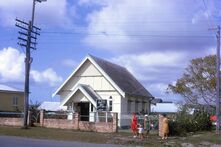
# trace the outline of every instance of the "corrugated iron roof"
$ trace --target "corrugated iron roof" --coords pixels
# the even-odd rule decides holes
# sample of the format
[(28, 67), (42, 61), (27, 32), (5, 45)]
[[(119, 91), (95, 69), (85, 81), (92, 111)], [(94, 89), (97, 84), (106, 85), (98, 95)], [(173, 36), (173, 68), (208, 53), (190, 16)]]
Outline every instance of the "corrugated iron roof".
[(60, 102), (46, 102), (46, 101), (42, 103), (38, 108), (38, 110), (42, 110), (41, 109), (48, 111), (56, 111), (63, 110), (67, 110), (67, 107), (65, 106), (60, 106)]
[(22, 91), (12, 87), (10, 87), (6, 85), (0, 84), (0, 91), (6, 91), (19, 92), (24, 92)]
[(95, 102), (100, 99), (101, 99), (97, 93), (88, 85), (80, 84), (81, 87), (86, 91), (89, 96), (90, 94), (90, 96)]
[(122, 90), (127, 94), (132, 95), (147, 97), (151, 98), (153, 97), (140, 83), (127, 69), (121, 66), (110, 62), (94, 56), (90, 55), (90, 56), (104, 71), (119, 87)]

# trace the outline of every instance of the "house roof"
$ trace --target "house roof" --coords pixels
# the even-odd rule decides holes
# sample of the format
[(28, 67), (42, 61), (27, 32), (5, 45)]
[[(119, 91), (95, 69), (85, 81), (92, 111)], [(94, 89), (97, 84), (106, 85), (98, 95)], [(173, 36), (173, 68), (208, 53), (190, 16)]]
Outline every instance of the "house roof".
[(0, 91), (13, 92), (19, 92), (20, 93), (21, 92), (22, 94), (23, 91), (16, 89), (12, 87), (10, 87), (6, 85), (0, 84)]
[(96, 107), (96, 101), (99, 99), (101, 99), (99, 95), (97, 94), (96, 93), (89, 85), (82, 84), (78, 84), (70, 94), (61, 102), (60, 106), (64, 106), (77, 91), (80, 90), (89, 101)]
[(85, 85), (81, 84), (79, 85), (83, 88), (82, 89), (86, 90), (84, 91), (87, 92), (87, 93), (95, 102), (99, 99), (101, 99), (99, 95), (88, 85)]
[(178, 106), (174, 103), (156, 103), (156, 105), (153, 105), (152, 103), (151, 108), (151, 112), (164, 113), (174, 113), (178, 112)]
[(163, 100), (159, 98), (156, 98), (152, 100), (151, 103), (152, 104), (156, 105), (158, 103), (163, 103)]
[(123, 67), (118, 65), (102, 59), (91, 55), (90, 55), (86, 57), (81, 63), (74, 71), (66, 80), (57, 90), (53, 95), (53, 96), (59, 93), (59, 92), (72, 77), (84, 63), (85, 62), (88, 60), (97, 68), (112, 85), (113, 87), (117, 89), (122, 96), (125, 96), (125, 94), (129, 94), (129, 95), (146, 97), (151, 98), (153, 97), (136, 79), (127, 69)]
[(45, 109), (43, 110), (50, 111), (54, 111), (65, 110), (68, 108), (65, 106), (60, 106), (60, 102), (46, 102), (46, 101), (42, 103), (38, 108), (38, 110)]
[(140, 83), (127, 69), (123, 67), (116, 64), (110, 62), (94, 56), (89, 55), (93, 58), (93, 59), (104, 71), (119, 87), (119, 88), (127, 94), (140, 96), (149, 97), (153, 97)]

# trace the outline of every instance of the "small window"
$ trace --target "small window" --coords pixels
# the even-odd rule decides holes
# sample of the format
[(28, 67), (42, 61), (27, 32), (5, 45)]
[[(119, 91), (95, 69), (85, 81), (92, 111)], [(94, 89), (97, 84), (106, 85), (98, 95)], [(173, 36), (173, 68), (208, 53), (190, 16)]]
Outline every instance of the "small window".
[(138, 110), (138, 101), (135, 101), (135, 111), (137, 114)]
[(127, 112), (130, 113), (131, 111), (131, 100), (128, 100), (127, 103)]
[(112, 96), (110, 96), (109, 101), (109, 111), (112, 111)]
[(18, 97), (13, 97), (13, 100), (12, 105), (14, 106), (18, 106)]
[(91, 111), (92, 113), (94, 109), (93, 108), (93, 104), (91, 102)]
[(142, 101), (142, 110), (145, 109), (145, 103), (146, 102)]

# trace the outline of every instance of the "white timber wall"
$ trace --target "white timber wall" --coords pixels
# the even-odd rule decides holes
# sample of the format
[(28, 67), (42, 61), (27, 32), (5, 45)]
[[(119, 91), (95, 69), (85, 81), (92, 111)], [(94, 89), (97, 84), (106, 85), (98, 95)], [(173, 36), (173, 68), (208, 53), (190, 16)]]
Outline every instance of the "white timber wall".
[(127, 98), (123, 98), (122, 96), (121, 101), (121, 112), (120, 117), (121, 119), (120, 126), (130, 126), (131, 121), (130, 112), (127, 111), (128, 101), (128, 99)]
[(63, 91), (59, 93), (61, 96), (61, 101), (68, 96), (69, 93), (74, 89), (77, 84), (84, 84), (89, 85), (96, 91), (115, 91), (115, 89), (113, 87), (104, 77), (96, 68), (96, 67), (87, 60), (69, 81), (62, 89)]
[[(121, 113), (121, 95), (114, 88), (98, 70), (93, 64), (92, 65), (88, 59), (75, 74), (71, 78), (67, 84), (63, 87), (63, 91), (59, 93), (61, 96), (61, 101), (68, 96), (70, 92), (74, 90), (75, 86), (79, 84), (83, 84), (90, 85), (93, 89), (102, 99), (106, 99), (109, 107), (109, 105), (110, 95), (112, 98), (112, 112), (116, 112), (119, 114)], [(76, 102), (80, 100), (86, 100), (82, 95), (78, 94), (79, 95), (74, 95), (72, 98), (74, 102)], [(120, 114), (119, 116), (118, 114), (119, 118), (120, 119)], [(119, 124), (120, 124), (120, 120), (119, 120)]]

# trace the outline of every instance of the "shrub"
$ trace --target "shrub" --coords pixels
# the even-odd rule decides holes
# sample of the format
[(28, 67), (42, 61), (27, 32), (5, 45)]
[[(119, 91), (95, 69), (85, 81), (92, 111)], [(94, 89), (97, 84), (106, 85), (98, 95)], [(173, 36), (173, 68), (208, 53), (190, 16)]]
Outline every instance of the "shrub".
[(169, 121), (170, 135), (174, 135), (183, 136), (190, 132), (205, 131), (211, 130), (212, 128), (212, 123), (210, 120), (210, 115), (206, 112), (202, 110), (193, 111), (195, 112), (192, 114), (188, 113), (187, 108), (183, 108), (178, 114), (177, 113), (175, 119)]
[(210, 119), (210, 115), (206, 112), (202, 110), (198, 111), (195, 111), (193, 115), (193, 121), (194, 119), (196, 124), (195, 126), (197, 127), (197, 131), (208, 131), (212, 129), (212, 123)]

